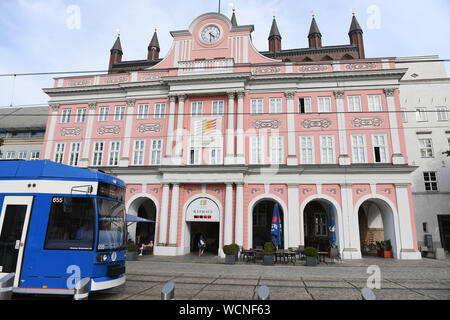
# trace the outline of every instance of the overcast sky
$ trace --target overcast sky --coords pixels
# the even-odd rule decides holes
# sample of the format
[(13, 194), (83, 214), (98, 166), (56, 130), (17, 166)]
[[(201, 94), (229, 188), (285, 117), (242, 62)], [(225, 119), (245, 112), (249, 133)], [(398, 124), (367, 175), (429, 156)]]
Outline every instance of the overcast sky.
[[(4, 0), (0, 0), (0, 74), (57, 71), (106, 70), (109, 62), (109, 52), (120, 28), (122, 45), (124, 53), (123, 60), (146, 59), (148, 46), (156, 24), (161, 48), (160, 57), (164, 57), (173, 43), (169, 31), (187, 29), (193, 19), (204, 13), (218, 10), (218, 0)], [(267, 39), (275, 13), (282, 38), (283, 49), (308, 47), (307, 36), (311, 21), (311, 12), (314, 11), (321, 32), (324, 46), (349, 44), (348, 34), (353, 8), (364, 31), (366, 57), (398, 57), (440, 54), (440, 58), (450, 59), (450, 1), (446, 0), (240, 0), (234, 0), (238, 23), (242, 25), (252, 24), (256, 27), (252, 37), (257, 50), (264, 51), (268, 49)], [(0, 105), (45, 104), (49, 98), (42, 92), (42, 88), (52, 86), (54, 75), (19, 77), (0, 77)], [(232, 13), (231, 0), (222, 0), (222, 13), (230, 17)]]

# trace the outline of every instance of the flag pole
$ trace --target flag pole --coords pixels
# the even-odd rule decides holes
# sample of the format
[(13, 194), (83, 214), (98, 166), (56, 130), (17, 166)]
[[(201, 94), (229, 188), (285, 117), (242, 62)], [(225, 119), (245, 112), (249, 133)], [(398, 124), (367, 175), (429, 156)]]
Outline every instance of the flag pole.
[(221, 11), (221, 0), (219, 0), (219, 5), (218, 12), (220, 15)]

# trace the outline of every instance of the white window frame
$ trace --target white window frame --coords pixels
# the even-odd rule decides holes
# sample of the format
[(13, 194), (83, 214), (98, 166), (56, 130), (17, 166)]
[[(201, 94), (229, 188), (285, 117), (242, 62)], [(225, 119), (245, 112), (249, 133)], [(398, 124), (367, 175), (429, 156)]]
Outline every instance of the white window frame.
[(202, 116), (203, 112), (203, 101), (195, 101), (191, 102), (191, 116)]
[(30, 160), (39, 160), (40, 158), (40, 153), (42, 152), (38, 151), (32, 151), (31, 153)]
[(427, 108), (416, 108), (416, 121), (419, 122), (426, 122), (428, 121), (428, 117), (426, 109)]
[(212, 115), (217, 116), (223, 116), (224, 114), (224, 109), (225, 101), (223, 100), (216, 100), (212, 102)]
[(65, 143), (56, 143), (55, 148), (54, 158), (54, 162), (61, 163), (63, 163), (64, 159), (65, 147)]
[(420, 138), (419, 140), (418, 138), (419, 144), (419, 150), (421, 158), (433, 158), (434, 156), (433, 143), (432, 138)]
[(348, 111), (351, 112), (362, 112), (362, 102), (361, 95), (350, 95), (347, 97), (348, 107)]
[(27, 151), (19, 151), (17, 157), (17, 159), (22, 160), (26, 160), (27, 156)]
[(99, 122), (106, 122), (108, 121), (109, 113), (109, 107), (105, 106), (103, 106), (99, 108), (99, 112), (98, 119)]
[(16, 152), (14, 151), (7, 151), (5, 157), (5, 159), (11, 160), (13, 159), (17, 159), (16, 156)]
[(250, 164), (255, 165), (259, 165), (264, 164), (264, 136), (250, 136), (249, 139), (250, 160)]
[(92, 156), (93, 154), (92, 161), (92, 166), (96, 166), (96, 167), (104, 165), (103, 164), (103, 159), (105, 147), (105, 142), (101, 141), (96, 141), (95, 143), (94, 141)]
[(150, 165), (161, 165), (162, 158), (163, 144), (163, 140), (161, 139), (153, 139), (155, 140), (151, 140), (150, 160)]
[[(423, 172), (424, 180), (425, 191), (439, 191), (437, 177), (437, 172), (431, 171), (433, 172)], [(433, 180), (433, 176), (434, 174), (434, 178)], [(427, 189), (428, 187), (429, 189), (429, 190)]]
[(303, 164), (313, 164), (315, 163), (315, 159), (314, 136), (306, 135), (308, 136), (301, 136), (299, 137), (300, 141), (299, 143), (300, 147), (300, 163)]
[(165, 118), (166, 108), (166, 103), (155, 103), (154, 108), (154, 119), (163, 119)]
[(281, 98), (270, 98), (269, 101), (269, 113), (272, 114), (281, 114), (283, 111), (283, 99)]
[[(192, 147), (194, 148), (190, 148), (189, 157), (189, 164), (192, 165), (199, 165), (201, 164), (201, 160), (202, 148), (198, 148)], [(193, 154), (193, 158), (192, 156)]]
[(126, 118), (125, 117), (126, 106), (115, 106), (114, 119), (114, 121), (122, 121)]
[[(387, 135), (385, 134), (373, 134), (372, 137), (373, 158), (374, 163), (387, 163), (389, 162), (389, 153)], [(376, 155), (375, 148), (378, 147), (380, 152), (380, 161), (378, 162), (376, 160)], [(380, 145), (380, 138), (382, 138), (384, 143)]]
[(133, 159), (132, 164), (135, 166), (140, 166), (144, 165), (145, 155), (145, 140), (135, 140), (133, 144)]
[(71, 166), (78, 166), (80, 157), (81, 147), (81, 142), (72, 142), (70, 146), (69, 159), (69, 163), (67, 163)]
[(331, 113), (332, 111), (332, 101), (330, 96), (326, 96), (328, 97), (318, 97), (318, 113)]
[(436, 108), (437, 112), (437, 121), (443, 122), (445, 121), (449, 121), (448, 112), (447, 108), (445, 107), (438, 107)]
[(270, 136), (269, 145), (270, 143), (270, 160), (272, 165), (277, 165), (284, 164), (284, 137), (282, 136)]
[(327, 213), (315, 213), (314, 215), (315, 231), (315, 235), (318, 236), (328, 236), (328, 216), (325, 214)]
[(213, 165), (222, 165), (223, 163), (223, 149), (221, 148), (211, 148), (210, 151), (210, 164)]
[[(298, 101), (299, 101), (299, 114), (308, 114), (312, 113), (312, 98), (310, 97), (300, 97)], [(301, 101), (303, 98), (304, 103), (303, 110), (302, 109)]]
[(111, 141), (110, 144), (109, 148), (108, 163), (109, 166), (118, 166), (119, 164), (120, 153), (121, 147), (121, 142), (119, 141)]
[[(321, 163), (324, 164), (336, 164), (335, 142), (335, 137), (332, 135), (323, 135), (321, 136), (320, 137), (320, 143)], [(331, 141), (331, 146), (330, 144)]]
[(380, 95), (368, 95), (367, 98), (368, 100), (368, 104), (369, 112), (379, 112), (383, 111), (382, 98), (382, 96)]
[(149, 114), (149, 104), (145, 103), (141, 104), (138, 104), (138, 109), (137, 118), (138, 120), (147, 119)]
[(61, 123), (66, 124), (70, 123), (70, 121), (72, 110), (70, 109), (63, 109), (61, 115)]
[(87, 112), (87, 108), (78, 108), (77, 110), (76, 117), (75, 123), (84, 123), (86, 118)]
[(251, 99), (250, 104), (251, 114), (263, 114), (264, 112), (264, 99)]
[[(366, 163), (368, 162), (367, 153), (367, 148), (366, 139), (365, 135), (351, 135), (352, 160), (353, 163)], [(359, 143), (362, 142), (362, 145)], [(359, 140), (355, 140), (355, 138), (357, 139)]]

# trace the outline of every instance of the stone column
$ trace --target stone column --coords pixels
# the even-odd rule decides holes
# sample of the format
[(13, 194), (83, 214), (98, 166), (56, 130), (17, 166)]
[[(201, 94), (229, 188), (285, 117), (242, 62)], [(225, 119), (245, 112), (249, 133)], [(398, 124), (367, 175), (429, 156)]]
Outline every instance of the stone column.
[(125, 136), (123, 142), (123, 149), (121, 158), (119, 164), (122, 167), (128, 167), (130, 162), (129, 155), (130, 157), (130, 144), (132, 132), (133, 120), (134, 120), (135, 100), (131, 99), (127, 101), (128, 107), (126, 117), (125, 132)]
[(51, 104), (52, 115), (51, 116), (48, 137), (46, 143), (46, 147), (44, 155), (44, 159), (47, 160), (54, 160), (51, 157), (53, 145), (53, 141), (55, 136), (55, 127), (58, 120), (58, 114), (60, 106), (60, 104)]
[(82, 157), (80, 160), (80, 162), (79, 166), (83, 168), (87, 168), (89, 165), (89, 155), (91, 139), (96, 109), (96, 104), (95, 102), (91, 102), (90, 104), (89, 102), (89, 111), (87, 119), (87, 123), (86, 132), (84, 140), (84, 145)]
[(238, 92), (237, 94), (238, 98), (237, 121), (237, 132), (236, 130), (237, 138), (237, 145), (236, 147), (237, 151), (236, 160), (236, 164), (245, 164), (245, 154), (244, 147), (245, 143), (244, 128), (244, 99), (245, 93), (243, 92)]
[(236, 206), (235, 231), (235, 243), (242, 247), (244, 242), (243, 233), (244, 233), (243, 229), (244, 219), (243, 221), (244, 213), (244, 192), (243, 183), (237, 183), (236, 186)]
[(338, 131), (340, 151), (339, 149), (339, 165), (350, 165), (350, 159), (348, 151), (348, 147), (346, 133), (345, 111), (344, 102), (344, 91), (340, 90), (334, 92), (336, 103), (337, 112), (338, 126), (339, 131)]
[(169, 232), (169, 244), (174, 245), (178, 244), (177, 243), (178, 223), (179, 198), (179, 184), (173, 184), (172, 194), (171, 207), (170, 221)]
[(235, 94), (234, 92), (230, 92), (229, 94), (228, 92), (228, 115), (226, 135), (226, 149), (225, 164), (233, 164), (235, 163), (234, 132), (234, 114)]
[(225, 206), (225, 216), (223, 220), (224, 222), (224, 241), (223, 245), (227, 245), (231, 244), (233, 240), (232, 237), (232, 230), (233, 224), (232, 226), (233, 200), (233, 184), (231, 183), (227, 183), (226, 185)]
[(295, 125), (294, 102), (295, 92), (290, 91), (285, 93), (286, 98), (287, 102), (286, 106), (287, 118), (288, 142), (288, 149), (287, 166), (294, 166), (298, 165), (298, 162), (296, 150), (296, 142)]
[(167, 229), (168, 219), (169, 197), (169, 184), (164, 184), (163, 187), (160, 216), (159, 223), (159, 245), (164, 244), (166, 244), (167, 238)]
[(354, 213), (352, 186), (351, 184), (341, 184), (342, 221), (338, 221), (339, 225), (338, 226), (339, 228), (343, 227), (342, 233), (339, 233), (344, 235), (344, 241), (339, 242), (344, 244), (342, 259), (361, 259), (360, 243), (359, 238), (359, 226), (358, 215)]
[(174, 164), (181, 165), (183, 162), (182, 154), (183, 146), (183, 132), (184, 116), (185, 102), (186, 96), (184, 95), (179, 95), (178, 98), (178, 110), (177, 127), (176, 136), (175, 155)]
[(387, 105), (389, 117), (389, 123), (393, 150), (392, 159), (393, 164), (397, 164), (400, 165), (405, 164), (405, 160), (401, 152), (399, 132), (399, 125), (397, 119), (397, 111), (401, 111), (396, 109), (395, 98), (395, 88), (386, 88), (384, 90), (386, 97), (387, 101)]
[(285, 248), (292, 247), (297, 247), (301, 244), (300, 241), (300, 233), (303, 233), (303, 230), (299, 230), (300, 223), (299, 200), (299, 184), (288, 184), (288, 214), (287, 212), (288, 218), (288, 226), (289, 230), (288, 231), (289, 241)]
[(176, 96), (169, 96), (170, 102), (169, 112), (168, 127), (167, 135), (166, 148), (166, 153), (165, 151), (166, 158), (171, 158), (172, 156), (173, 149), (174, 131), (174, 122), (175, 112)]

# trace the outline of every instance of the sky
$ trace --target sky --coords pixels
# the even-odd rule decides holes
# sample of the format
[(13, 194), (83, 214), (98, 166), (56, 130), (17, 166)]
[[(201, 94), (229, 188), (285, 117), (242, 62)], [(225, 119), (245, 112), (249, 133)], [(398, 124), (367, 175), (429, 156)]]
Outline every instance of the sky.
[[(156, 26), (161, 47), (160, 58), (165, 57), (172, 45), (171, 31), (187, 29), (195, 18), (206, 12), (218, 12), (218, 0), (20, 0), (0, 0), (0, 107), (12, 105), (42, 105), (47, 103), (49, 98), (41, 89), (53, 86), (53, 78), (61, 75), (19, 76), (1, 76), (7, 74), (101, 70), (106, 70), (109, 62), (110, 50), (120, 30), (124, 61), (146, 59), (148, 46)], [(221, 12), (231, 18), (232, 12), (230, 1), (234, 2), (238, 23), (242, 25), (255, 25), (252, 37), (255, 47), (260, 51), (268, 50), (268, 36), (274, 14), (281, 34), (283, 49), (308, 48), (307, 36), (311, 22), (311, 15), (314, 11), (324, 46), (349, 44), (348, 34), (353, 10), (364, 30), (366, 57), (403, 57), (429, 55), (438, 55), (443, 59), (450, 59), (450, 1), (446, 0), (238, 0), (221, 0)]]

